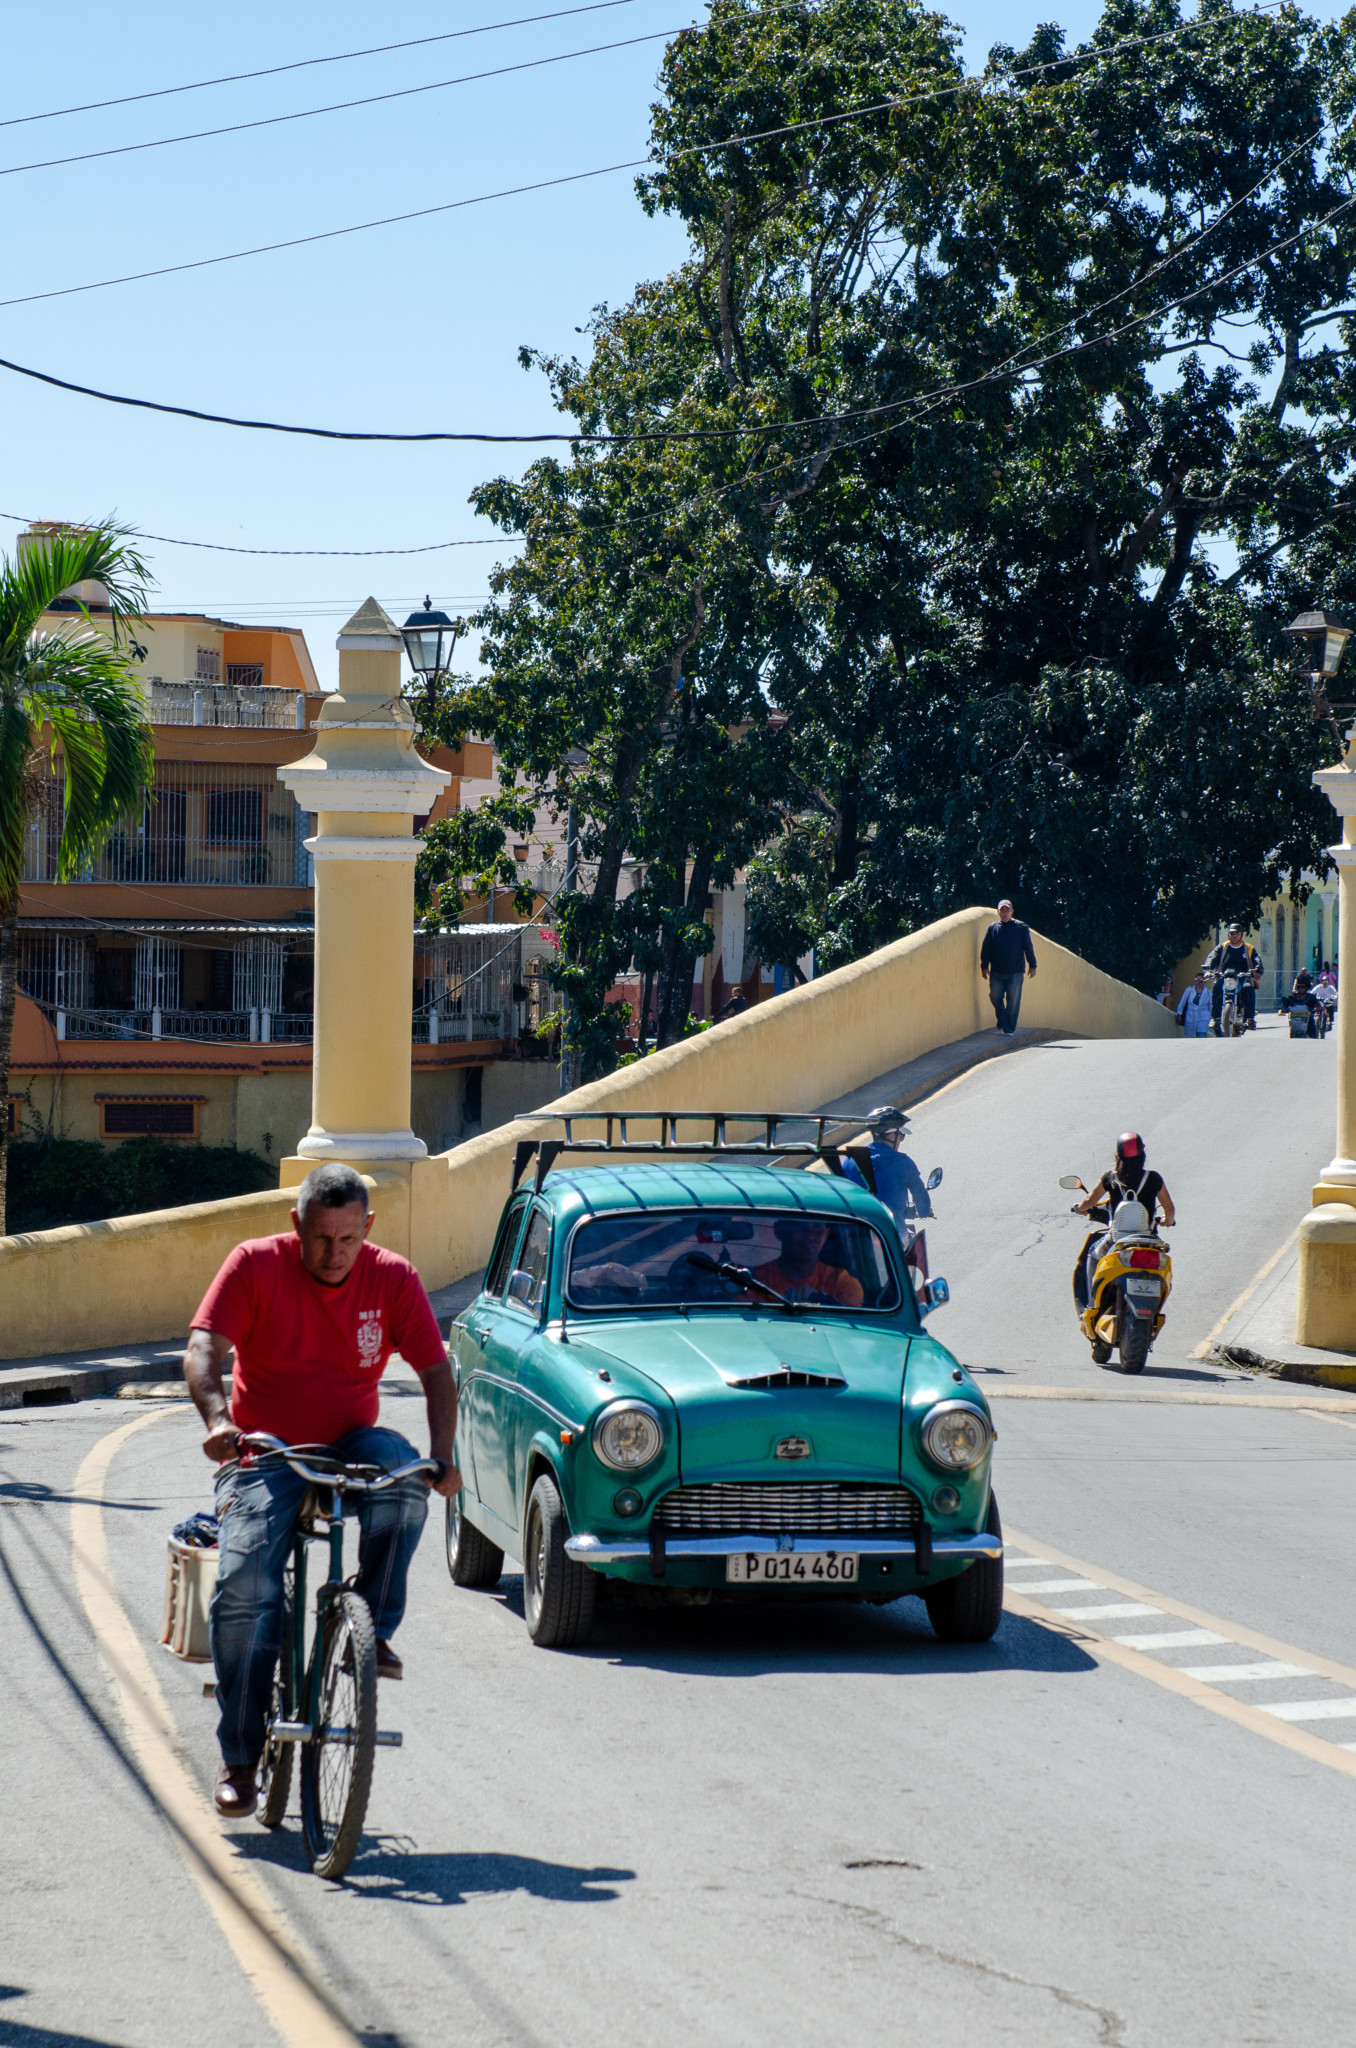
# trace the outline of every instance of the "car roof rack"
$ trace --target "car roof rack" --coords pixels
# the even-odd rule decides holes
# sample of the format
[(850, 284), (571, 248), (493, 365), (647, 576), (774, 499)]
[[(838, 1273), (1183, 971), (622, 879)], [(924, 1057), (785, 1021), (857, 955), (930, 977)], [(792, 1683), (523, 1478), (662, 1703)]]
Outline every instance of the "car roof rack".
[[(859, 1126), (841, 1116), (801, 1112), (672, 1112), (655, 1108), (630, 1112), (555, 1112), (539, 1110), (518, 1113), (514, 1121), (563, 1123), (565, 1138), (523, 1139), (516, 1146), (511, 1186), (516, 1188), (529, 1162), (536, 1156), (535, 1189), (539, 1192), (547, 1175), (562, 1153), (625, 1154), (644, 1159), (669, 1158), (824, 1161), (833, 1173), (844, 1177), (844, 1155), (857, 1165), (871, 1193), (877, 1193), (869, 1146), (831, 1143), (825, 1133)], [(628, 1122), (660, 1126), (660, 1137), (631, 1137)], [(761, 1135), (731, 1136), (729, 1126), (761, 1126)], [(601, 1133), (575, 1136), (576, 1125), (603, 1125)], [(783, 1138), (782, 1126), (801, 1126), (801, 1136)], [(679, 1127), (698, 1126), (709, 1135), (691, 1134)]]

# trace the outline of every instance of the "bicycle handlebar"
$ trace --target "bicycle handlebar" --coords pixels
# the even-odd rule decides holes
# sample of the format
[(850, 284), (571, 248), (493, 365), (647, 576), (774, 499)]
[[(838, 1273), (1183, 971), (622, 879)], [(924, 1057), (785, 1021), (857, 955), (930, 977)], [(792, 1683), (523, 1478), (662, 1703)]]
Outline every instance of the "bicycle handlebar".
[(333, 1486), (344, 1492), (380, 1492), (412, 1476), (441, 1479), (448, 1470), (443, 1460), (431, 1458), (419, 1459), (388, 1472), (373, 1466), (347, 1465), (341, 1461), (329, 1459), (325, 1451), (317, 1447), (314, 1455), (327, 1459), (332, 1469), (320, 1470), (295, 1449), (267, 1432), (238, 1432), (238, 1440), (242, 1446), (282, 1457), (293, 1470), (313, 1484)]

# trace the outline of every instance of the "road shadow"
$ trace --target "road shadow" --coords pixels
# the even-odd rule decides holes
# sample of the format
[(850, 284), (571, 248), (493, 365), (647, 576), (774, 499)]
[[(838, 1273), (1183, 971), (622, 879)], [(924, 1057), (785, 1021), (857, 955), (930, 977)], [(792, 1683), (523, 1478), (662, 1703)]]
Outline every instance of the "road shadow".
[[(115, 2043), (102, 2036), (97, 2037), (29, 2025), (0, 2012), (0, 2048), (121, 2048), (121, 2044)], [(0, 1985), (0, 2003), (29, 1996), (26, 1988), (10, 1985)]]
[[(987, 1645), (947, 1645), (933, 1634), (920, 1598), (908, 1595), (881, 1608), (844, 1602), (712, 1603), (706, 1606), (642, 1605), (614, 1595), (603, 1599), (592, 1637), (576, 1651), (553, 1653), (690, 1674), (740, 1678), (780, 1671), (815, 1673), (864, 1672), (916, 1676), (965, 1671), (1036, 1671), (1055, 1675), (1093, 1672), (1096, 1662), (1062, 1633), (1006, 1612), (995, 1636)], [(505, 1576), (487, 1596), (520, 1621), (523, 1613), (521, 1576)]]
[[(491, 1852), (421, 1851), (409, 1837), (367, 1834), (343, 1883), (366, 1897), (398, 1903), (457, 1906), (473, 1898), (525, 1891), (534, 1898), (559, 1903), (606, 1903), (622, 1896), (615, 1886), (636, 1879), (635, 1870), (605, 1866), (570, 1866), (528, 1856)], [(233, 1838), (234, 1850), (255, 1860), (304, 1868), (305, 1856), (300, 1831), (289, 1828), (266, 1836), (241, 1834)]]
[(41, 1482), (20, 1480), (0, 1483), (0, 1499), (43, 1504), (93, 1505), (105, 1509), (146, 1513), (163, 1512), (161, 1503), (124, 1501), (88, 1498), (55, 1488)]

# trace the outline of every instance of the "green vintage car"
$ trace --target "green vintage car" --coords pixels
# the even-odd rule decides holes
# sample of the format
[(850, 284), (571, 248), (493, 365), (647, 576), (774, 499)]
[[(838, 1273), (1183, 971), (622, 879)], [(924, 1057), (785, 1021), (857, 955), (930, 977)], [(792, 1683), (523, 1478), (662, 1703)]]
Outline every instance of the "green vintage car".
[(447, 1559), (456, 1585), (485, 1588), (499, 1581), (506, 1555), (522, 1559), (526, 1623), (535, 1643), (564, 1648), (588, 1637), (600, 1596), (685, 1601), (830, 1598), (883, 1603), (921, 1594), (935, 1633), (951, 1643), (987, 1641), (1002, 1614), (1002, 1536), (989, 1476), (993, 1429), (984, 1395), (964, 1367), (923, 1329), (920, 1312), (946, 1296), (942, 1281), (916, 1291), (892, 1214), (863, 1187), (834, 1173), (797, 1171), (747, 1151), (805, 1153), (806, 1145), (698, 1148), (696, 1156), (559, 1167), (557, 1144), (542, 1147), (535, 1179), (508, 1199), (480, 1293), (453, 1325), (453, 1364), (459, 1388), (458, 1459), (466, 1486), (448, 1506)]

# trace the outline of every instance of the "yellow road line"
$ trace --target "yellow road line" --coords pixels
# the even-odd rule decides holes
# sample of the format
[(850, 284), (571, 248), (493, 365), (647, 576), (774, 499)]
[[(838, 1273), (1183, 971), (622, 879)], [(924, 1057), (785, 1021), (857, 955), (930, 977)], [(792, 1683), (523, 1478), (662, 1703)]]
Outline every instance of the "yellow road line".
[(1245, 1306), (1278, 1263), (1297, 1241), (1299, 1224), (1288, 1238), (1266, 1262), (1243, 1291), (1217, 1321), (1202, 1342), (1189, 1354), (1192, 1358), (1201, 1359), (1207, 1357), (1212, 1346), (1227, 1325)]
[(241, 1858), (199, 1786), (183, 1752), (178, 1732), (143, 1645), (131, 1626), (114, 1587), (101, 1506), (111, 1462), (127, 1439), (175, 1410), (160, 1410), (137, 1418), (97, 1442), (82, 1463), (72, 1489), (80, 1498), (72, 1508), (72, 1555), (77, 1588), (110, 1673), (113, 1689), (140, 1766), (174, 1829), (187, 1866), (276, 2033), (291, 2048), (357, 2048), (359, 2038), (333, 2007), (313, 1961), (305, 1954), (285, 1918), (254, 1870)]
[(1213, 1390), (1161, 1391), (1139, 1388), (1135, 1391), (1100, 1388), (1038, 1386), (992, 1387), (981, 1378), (986, 1399), (1019, 1399), (1049, 1401), (1101, 1402), (1144, 1405), (1194, 1405), (1284, 1409), (1304, 1414), (1356, 1414), (1356, 1398), (1317, 1399), (1310, 1394), (1297, 1392), (1293, 1395), (1236, 1393)]

